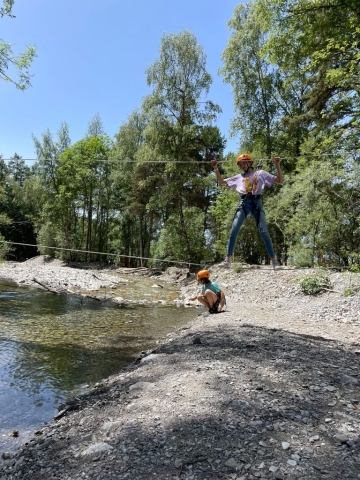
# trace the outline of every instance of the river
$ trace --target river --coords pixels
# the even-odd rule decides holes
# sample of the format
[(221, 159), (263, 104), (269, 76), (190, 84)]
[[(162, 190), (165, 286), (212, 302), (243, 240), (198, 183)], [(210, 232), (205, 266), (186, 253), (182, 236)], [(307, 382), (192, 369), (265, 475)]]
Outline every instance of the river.
[(152, 304), (123, 306), (107, 301), (100, 301), (75, 295), (55, 295), (36, 289), (0, 283), (0, 452), (12, 452), (25, 442), (44, 424), (50, 422), (58, 410), (59, 405), (82, 389), (118, 372), (121, 368), (135, 359), (141, 351), (155, 347), (157, 340), (194, 318), (196, 311), (192, 308), (174, 306), (173, 301), (178, 294), (175, 288), (146, 277), (140, 277), (120, 289), (122, 297), (151, 299)]

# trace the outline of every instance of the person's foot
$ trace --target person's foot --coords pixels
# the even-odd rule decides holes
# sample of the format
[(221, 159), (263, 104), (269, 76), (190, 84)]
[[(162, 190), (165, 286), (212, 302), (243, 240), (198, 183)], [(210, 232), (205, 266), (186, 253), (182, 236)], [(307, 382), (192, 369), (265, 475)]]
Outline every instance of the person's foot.
[(218, 266), (218, 267), (223, 268), (230, 268), (231, 264), (231, 261), (227, 259), (225, 259), (225, 260), (221, 262)]
[(273, 269), (276, 270), (280, 267), (280, 265), (276, 258), (272, 258), (271, 260)]

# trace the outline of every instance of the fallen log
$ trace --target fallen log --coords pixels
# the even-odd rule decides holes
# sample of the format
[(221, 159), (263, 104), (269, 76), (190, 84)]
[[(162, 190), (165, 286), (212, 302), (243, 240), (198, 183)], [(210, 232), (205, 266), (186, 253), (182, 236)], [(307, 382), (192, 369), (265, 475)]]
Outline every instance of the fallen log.
[(36, 283), (43, 287), (44, 288), (48, 291), (54, 294), (60, 294), (60, 292), (51, 288), (45, 284), (39, 281), (35, 278), (31, 279)]
[(101, 299), (97, 297), (89, 295), (83, 294), (81, 294), (81, 296), (85, 296), (84, 297), (99, 301), (101, 301)]

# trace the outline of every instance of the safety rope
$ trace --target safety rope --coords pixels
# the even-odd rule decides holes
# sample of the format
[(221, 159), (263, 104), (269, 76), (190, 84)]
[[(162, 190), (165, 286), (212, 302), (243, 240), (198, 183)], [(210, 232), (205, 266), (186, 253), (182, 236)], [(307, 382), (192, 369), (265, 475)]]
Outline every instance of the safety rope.
[[(207, 160), (144, 160), (122, 159), (117, 158), (113, 157), (107, 158), (84, 158), (89, 161), (108, 162), (135, 163), (141, 164), (146, 163), (173, 164), (207, 164), (211, 163)], [(337, 153), (305, 154), (303, 155), (279, 157), (283, 160), (296, 160), (302, 158), (327, 157), (339, 157), (345, 153), (354, 154), (360, 154), (360, 150), (355, 149), (351, 151), (342, 152), (341, 154)], [(33, 159), (13, 158), (3, 158), (2, 161), (22, 161), (26, 162), (31, 161), (59, 161), (65, 159), (55, 158), (41, 159), (37, 158)], [(262, 158), (258, 159), (254, 159), (254, 162), (269, 162), (273, 160), (270, 158)], [(219, 160), (218, 163), (232, 163), (233, 160), (228, 159), (226, 160)], [(81, 160), (81, 158), (76, 158), (72, 160)]]
[(17, 245), (35, 247), (45, 248), (57, 250), (85, 253), (96, 254), (110, 256), (128, 258), (132, 259), (147, 260), (157, 261), (161, 262), (170, 263), (200, 266), (201, 264), (184, 261), (159, 259), (150, 257), (145, 257), (125, 255), (117, 253), (111, 253), (91, 251), (86, 250), (72, 249), (60, 247), (47, 246), (38, 244), (32, 244), (13, 242), (6, 241), (0, 240), (0, 243), (13, 245)]

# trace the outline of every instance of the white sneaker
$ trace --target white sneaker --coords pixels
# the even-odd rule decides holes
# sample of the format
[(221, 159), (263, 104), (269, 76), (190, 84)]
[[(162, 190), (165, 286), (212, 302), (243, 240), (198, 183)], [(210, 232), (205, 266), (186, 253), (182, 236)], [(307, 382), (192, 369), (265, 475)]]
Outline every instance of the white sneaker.
[(279, 269), (280, 265), (281, 266), (277, 260), (276, 258), (271, 260), (273, 269), (275, 270)]
[(223, 268), (230, 268), (231, 266), (231, 262), (226, 259), (218, 265), (218, 267)]

